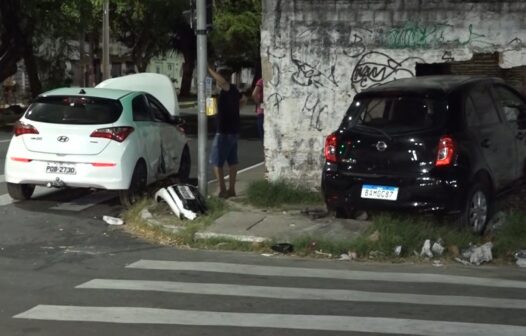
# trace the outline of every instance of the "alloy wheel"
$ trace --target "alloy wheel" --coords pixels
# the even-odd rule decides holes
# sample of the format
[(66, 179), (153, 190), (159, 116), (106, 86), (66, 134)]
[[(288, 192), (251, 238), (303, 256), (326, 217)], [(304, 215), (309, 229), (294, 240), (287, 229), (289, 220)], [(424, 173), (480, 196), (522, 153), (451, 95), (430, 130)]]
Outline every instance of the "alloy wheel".
[(469, 223), (473, 231), (479, 233), (483, 230), (487, 220), (488, 212), (487, 198), (484, 192), (478, 189), (473, 195), (471, 199), (469, 210)]

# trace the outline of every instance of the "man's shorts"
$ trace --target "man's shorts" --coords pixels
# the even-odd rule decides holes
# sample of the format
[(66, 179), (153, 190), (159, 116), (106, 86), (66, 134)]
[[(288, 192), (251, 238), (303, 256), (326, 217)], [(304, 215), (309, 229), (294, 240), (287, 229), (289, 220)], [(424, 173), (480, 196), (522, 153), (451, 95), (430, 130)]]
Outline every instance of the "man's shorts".
[(210, 164), (217, 167), (222, 167), (226, 161), (229, 165), (234, 165), (238, 164), (237, 146), (238, 138), (238, 134), (221, 134), (217, 133), (214, 138), (211, 150), (210, 157)]

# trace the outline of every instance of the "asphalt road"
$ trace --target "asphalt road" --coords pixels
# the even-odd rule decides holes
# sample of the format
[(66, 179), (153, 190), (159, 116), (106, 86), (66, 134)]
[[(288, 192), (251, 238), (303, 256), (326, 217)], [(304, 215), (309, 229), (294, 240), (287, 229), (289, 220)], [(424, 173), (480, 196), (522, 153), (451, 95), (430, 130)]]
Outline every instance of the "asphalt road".
[[(384, 335), (389, 334), (424, 335), (526, 335), (526, 271), (517, 268), (489, 266), (476, 268), (453, 265), (437, 268), (427, 265), (384, 265), (361, 263), (307, 260), (279, 256), (267, 257), (254, 254), (190, 250), (156, 246), (130, 236), (118, 226), (109, 226), (100, 219), (104, 215), (118, 215), (122, 209), (112, 193), (92, 193), (76, 189), (54, 192), (27, 202), (0, 204), (0, 335), (73, 335), (126, 336), (183, 335)], [(261, 143), (250, 136), (253, 126), (251, 118), (244, 118), (240, 154), (242, 168), (261, 162), (263, 156)], [(0, 132), (0, 176), (3, 176), (3, 164), (9, 133)], [(195, 117), (188, 116), (188, 130), (195, 126)], [(192, 153), (195, 158), (196, 140), (191, 135)], [(4, 183), (0, 181), (0, 196), (5, 193)]]

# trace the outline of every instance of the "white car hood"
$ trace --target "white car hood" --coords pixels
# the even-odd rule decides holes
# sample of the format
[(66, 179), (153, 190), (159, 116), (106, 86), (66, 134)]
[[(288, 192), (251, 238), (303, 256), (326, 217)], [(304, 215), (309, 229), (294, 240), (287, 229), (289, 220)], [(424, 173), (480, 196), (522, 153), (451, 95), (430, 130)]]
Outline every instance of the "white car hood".
[(176, 92), (171, 80), (165, 75), (154, 73), (139, 73), (119, 77), (111, 78), (100, 83), (95, 87), (100, 88), (120, 89), (145, 92), (150, 94), (159, 100), (165, 107), (172, 116), (179, 116), (179, 107)]

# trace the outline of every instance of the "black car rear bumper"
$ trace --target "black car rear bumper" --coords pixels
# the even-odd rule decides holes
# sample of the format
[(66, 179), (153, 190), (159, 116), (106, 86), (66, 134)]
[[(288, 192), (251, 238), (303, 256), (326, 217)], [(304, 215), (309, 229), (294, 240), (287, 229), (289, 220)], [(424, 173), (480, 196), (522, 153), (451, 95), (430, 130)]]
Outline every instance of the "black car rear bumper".
[[(465, 197), (466, 187), (463, 183), (466, 179), (452, 169), (420, 175), (404, 176), (343, 173), (337, 170), (334, 164), (326, 164), (322, 177), (322, 188), (326, 204), (329, 210), (347, 209), (352, 208), (371, 210), (413, 210), (421, 212), (427, 212), (458, 213), (462, 210)], [(365, 199), (361, 197), (361, 191), (364, 184), (394, 187), (398, 187), (398, 197), (395, 201), (387, 200)]]

